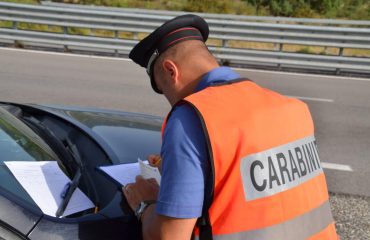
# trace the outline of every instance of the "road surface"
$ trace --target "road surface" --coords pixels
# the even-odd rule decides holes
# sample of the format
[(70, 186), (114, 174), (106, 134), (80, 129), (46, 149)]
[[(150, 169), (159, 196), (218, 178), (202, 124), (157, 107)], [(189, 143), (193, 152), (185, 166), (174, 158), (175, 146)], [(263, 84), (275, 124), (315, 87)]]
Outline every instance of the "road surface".
[[(309, 105), (315, 122), (316, 132), (320, 155), (326, 175), (331, 196), (330, 200), (338, 232), (342, 239), (370, 240), (370, 87), (370, 79), (349, 78), (341, 77), (283, 73), (240, 69), (235, 69), (243, 76), (249, 78), (263, 86), (270, 88), (286, 95), (300, 98)], [(0, 101), (11, 101), (23, 103), (35, 103), (99, 107), (152, 114), (164, 117), (171, 108), (163, 96), (156, 94), (152, 91), (144, 69), (140, 68), (129, 60), (110, 58), (73, 55), (0, 48)]]

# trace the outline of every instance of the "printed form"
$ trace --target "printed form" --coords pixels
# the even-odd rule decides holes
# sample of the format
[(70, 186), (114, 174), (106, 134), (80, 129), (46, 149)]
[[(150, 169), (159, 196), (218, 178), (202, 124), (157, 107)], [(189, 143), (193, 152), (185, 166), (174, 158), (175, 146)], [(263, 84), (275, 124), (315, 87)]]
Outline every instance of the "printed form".
[(106, 166), (100, 166), (98, 169), (106, 174), (120, 184), (125, 185), (129, 183), (134, 183), (137, 175), (142, 175), (144, 179), (152, 178), (156, 179), (157, 183), (160, 184), (161, 178), (160, 172), (159, 172), (158, 168), (150, 166), (146, 160), (144, 161), (138, 158), (138, 162), (134, 163), (122, 164)]
[[(59, 167), (56, 161), (28, 162), (30, 161), (9, 161), (4, 162), (21, 185), (40, 208), (44, 214), (56, 217), (56, 212), (62, 201), (61, 193), (66, 185), (70, 180)], [(65, 216), (95, 207), (93, 203), (78, 187), (74, 192), (63, 215)]]

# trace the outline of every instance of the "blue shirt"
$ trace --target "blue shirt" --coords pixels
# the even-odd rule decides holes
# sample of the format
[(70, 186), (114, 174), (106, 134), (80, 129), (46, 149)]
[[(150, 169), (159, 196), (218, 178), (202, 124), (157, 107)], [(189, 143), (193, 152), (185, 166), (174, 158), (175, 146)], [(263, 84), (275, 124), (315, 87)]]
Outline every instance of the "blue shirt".
[[(206, 181), (211, 181), (211, 168), (209, 164), (207, 152), (207, 147), (203, 130), (198, 116), (193, 107), (185, 104), (175, 107), (167, 123), (163, 139), (161, 154), (163, 159), (162, 164), (162, 172), (161, 185), (156, 208), (158, 214), (176, 218), (197, 218), (201, 216), (203, 204), (205, 185)], [(228, 67), (219, 67), (207, 73), (202, 79), (196, 88), (196, 92), (214, 84), (240, 78), (240, 75), (236, 73)]]

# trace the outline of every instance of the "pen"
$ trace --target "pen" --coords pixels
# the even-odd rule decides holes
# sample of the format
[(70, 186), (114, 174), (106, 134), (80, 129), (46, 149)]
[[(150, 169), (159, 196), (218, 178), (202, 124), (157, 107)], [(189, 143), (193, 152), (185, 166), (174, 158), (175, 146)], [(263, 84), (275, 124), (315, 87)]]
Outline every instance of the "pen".
[(60, 196), (61, 196), (62, 200), (63, 199), (65, 198), (68, 191), (71, 185), (71, 182), (68, 182), (65, 186)]
[(81, 171), (82, 170), (78, 169), (72, 181), (65, 186), (61, 194), (61, 196), (63, 199), (56, 212), (56, 217), (58, 217), (62, 216), (76, 188), (78, 187), (79, 181), (81, 177)]
[(156, 168), (157, 167), (160, 165), (162, 159), (161, 156), (157, 156), (154, 158), (153, 164)]

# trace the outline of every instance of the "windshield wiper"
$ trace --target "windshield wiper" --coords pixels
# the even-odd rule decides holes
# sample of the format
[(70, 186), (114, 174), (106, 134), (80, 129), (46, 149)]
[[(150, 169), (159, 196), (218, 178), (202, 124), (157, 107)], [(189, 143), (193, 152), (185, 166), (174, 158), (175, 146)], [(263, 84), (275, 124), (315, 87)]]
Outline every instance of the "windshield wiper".
[[(65, 204), (64, 209), (60, 210), (58, 209), (60, 216), (63, 214), (65, 208), (68, 204), (70, 198), (69, 193), (72, 197), (73, 192), (79, 184), (82, 174), (84, 174), (85, 185), (89, 193), (91, 188), (95, 199), (97, 208), (99, 204), (99, 196), (96, 189), (93, 181), (89, 173), (85, 170), (83, 162), (80, 154), (75, 144), (73, 144), (67, 136), (64, 140), (61, 140), (55, 136), (55, 134), (46, 126), (40, 121), (34, 117), (30, 116), (31, 117), (22, 117), (27, 123), (31, 124), (31, 127), (36, 129), (39, 135), (50, 143), (57, 153), (58, 157), (62, 160), (62, 166), (66, 169), (68, 173), (73, 173), (72, 169), (76, 169), (73, 179), (63, 199), (63, 202), (60, 207)], [(88, 180), (89, 184), (86, 183), (86, 180)]]
[(74, 162), (75, 164), (75, 162), (72, 155), (67, 151), (61, 140), (59, 140), (51, 130), (42, 124), (39, 120), (34, 117), (30, 116), (31, 117), (23, 117), (22, 120), (34, 131), (52, 148), (58, 157), (57, 161), (61, 164), (60, 165), (68, 174), (69, 175), (73, 172), (71, 167)]
[(56, 218), (62, 216), (74, 192), (77, 188), (79, 185), (82, 174), (83, 168), (82, 161), (79, 153), (75, 145), (71, 143), (71, 142), (67, 137), (65, 141), (68, 147), (69, 153), (71, 154), (77, 165), (77, 169), (75, 174), (71, 182), (67, 184), (67, 188), (65, 192), (63, 190), (62, 197), (63, 199), (57, 210), (56, 214)]
[[(67, 146), (70, 153), (73, 158), (77, 164), (78, 168), (79, 171), (85, 173), (84, 175), (89, 182), (91, 184), (86, 184), (86, 186), (90, 186), (93, 192), (95, 199), (95, 206), (96, 204), (95, 210), (95, 214), (98, 210), (99, 204), (99, 196), (96, 189), (93, 181), (90, 174), (85, 168), (78, 150), (75, 144), (72, 143), (68, 137), (66, 137), (66, 139), (64, 141)], [(77, 171), (76, 175), (78, 173)]]

